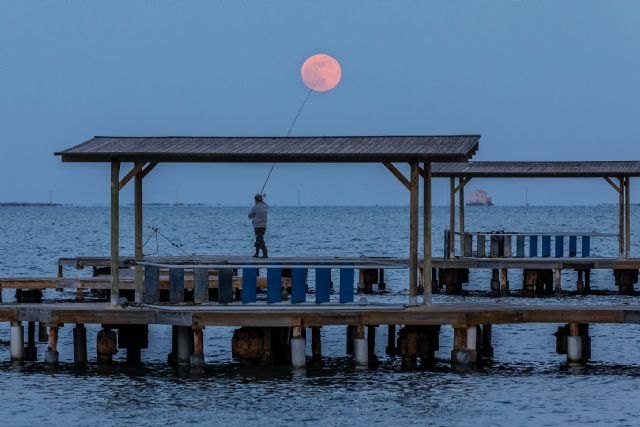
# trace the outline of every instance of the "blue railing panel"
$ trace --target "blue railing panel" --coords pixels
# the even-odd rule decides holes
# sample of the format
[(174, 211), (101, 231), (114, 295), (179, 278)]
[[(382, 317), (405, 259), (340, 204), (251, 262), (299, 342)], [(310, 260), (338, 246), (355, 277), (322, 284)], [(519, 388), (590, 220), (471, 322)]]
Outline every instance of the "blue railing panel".
[(257, 284), (258, 268), (243, 268), (242, 273), (242, 300), (243, 304), (254, 303), (257, 301)]
[(583, 236), (582, 239), (582, 254), (581, 252), (582, 257), (589, 257), (590, 255), (590, 236)]
[(144, 294), (143, 299), (144, 303), (149, 304), (155, 304), (159, 302), (159, 267), (146, 265), (144, 271)]
[(344, 268), (340, 270), (340, 303), (349, 303), (354, 301), (354, 268)]
[(292, 275), (292, 280), (291, 303), (300, 303), (306, 301), (306, 282), (307, 270), (304, 268), (293, 268), (291, 273)]
[(529, 256), (532, 257), (537, 257), (538, 251), (538, 236), (532, 235), (530, 236), (529, 251)]
[(551, 253), (551, 236), (542, 236), (542, 254), (541, 252), (542, 257), (550, 257)]
[(555, 236), (555, 257), (560, 258), (564, 257), (564, 236)]
[(281, 268), (267, 268), (267, 303), (274, 303), (281, 302), (281, 286), (282, 272)]
[(179, 303), (184, 301), (184, 268), (170, 268), (169, 271), (170, 284), (169, 301), (171, 303)]
[(330, 301), (330, 294), (331, 272), (331, 268), (318, 268), (314, 271), (316, 272), (316, 303), (326, 303)]
[(569, 236), (569, 257), (576, 257), (577, 253), (577, 236)]

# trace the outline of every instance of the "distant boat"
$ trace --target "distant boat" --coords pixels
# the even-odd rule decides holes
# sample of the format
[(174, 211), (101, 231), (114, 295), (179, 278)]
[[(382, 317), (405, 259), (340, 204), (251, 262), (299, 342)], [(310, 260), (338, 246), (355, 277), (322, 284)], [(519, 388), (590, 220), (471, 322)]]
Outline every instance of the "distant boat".
[(477, 189), (471, 193), (469, 198), (467, 202), (467, 206), (493, 206), (492, 198), (488, 194), (485, 190)]

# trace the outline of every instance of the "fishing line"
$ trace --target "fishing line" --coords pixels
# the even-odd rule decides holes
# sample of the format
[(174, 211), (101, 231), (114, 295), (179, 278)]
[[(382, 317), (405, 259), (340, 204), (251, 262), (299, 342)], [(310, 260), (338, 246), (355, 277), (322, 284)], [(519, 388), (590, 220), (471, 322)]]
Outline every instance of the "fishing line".
[[(314, 89), (309, 89), (309, 90), (296, 115), (291, 124), (286, 136), (289, 137), (301, 112), (306, 104), (310, 96)], [(259, 193), (257, 193), (262, 195), (271, 175), (276, 164), (276, 162), (274, 162), (271, 167), (268, 174), (266, 179)]]

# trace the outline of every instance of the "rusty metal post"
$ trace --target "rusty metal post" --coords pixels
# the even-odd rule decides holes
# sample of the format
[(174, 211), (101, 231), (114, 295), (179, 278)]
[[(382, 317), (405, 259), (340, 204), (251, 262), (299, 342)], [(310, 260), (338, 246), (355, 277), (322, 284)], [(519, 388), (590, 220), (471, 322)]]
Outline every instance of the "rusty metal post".
[(426, 161), (424, 165), (423, 177), (424, 181), (423, 200), (424, 207), (423, 214), (423, 243), (424, 247), (423, 268), (423, 304), (432, 304), (432, 244), (432, 207), (431, 174), (431, 162)]
[(419, 170), (417, 161), (411, 161), (410, 202), (410, 232), (409, 277), (409, 305), (417, 305), (418, 257), (418, 234), (419, 196), (418, 192), (419, 186)]

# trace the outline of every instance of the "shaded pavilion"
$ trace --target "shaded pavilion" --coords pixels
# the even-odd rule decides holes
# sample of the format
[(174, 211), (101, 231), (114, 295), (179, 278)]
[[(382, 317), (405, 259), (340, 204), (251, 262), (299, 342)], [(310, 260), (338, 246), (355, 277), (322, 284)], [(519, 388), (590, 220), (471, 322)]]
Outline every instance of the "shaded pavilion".
[[(120, 192), (130, 181), (134, 179), (135, 261), (143, 261), (142, 244), (143, 214), (142, 208), (143, 190), (143, 179), (160, 163), (273, 163), (382, 163), (410, 192), (410, 217), (409, 274), (410, 304), (417, 304), (418, 262), (419, 182), (422, 175), (424, 183), (424, 233), (423, 238), (424, 252), (423, 271), (432, 271), (431, 240), (431, 177), (432, 163), (443, 162), (466, 162), (477, 152), (480, 135), (447, 135), (443, 136), (374, 136), (288, 137), (119, 137), (97, 136), (77, 146), (55, 153), (60, 156), (63, 162), (86, 162), (111, 163), (111, 254), (111, 305), (117, 305), (119, 294), (119, 218)], [(137, 301), (142, 301), (142, 267), (136, 266), (135, 285)], [(393, 163), (409, 163), (411, 176), (406, 177)], [(431, 303), (431, 287), (424, 286), (424, 303)], [(131, 169), (121, 177), (122, 163), (132, 163)]]
[(630, 190), (630, 178), (640, 176), (640, 161), (488, 161), (484, 162), (452, 163), (442, 163), (434, 164), (432, 171), (432, 177), (446, 178), (450, 179), (449, 198), (450, 213), (449, 218), (449, 257), (453, 258), (455, 254), (455, 209), (456, 205), (455, 194), (459, 194), (459, 203), (458, 220), (460, 241), (464, 243), (465, 226), (464, 201), (464, 188), (473, 178), (598, 178), (603, 179), (615, 190), (619, 197), (618, 208), (619, 213), (618, 226), (619, 258), (630, 258), (630, 232), (631, 228), (630, 211), (631, 207)]

